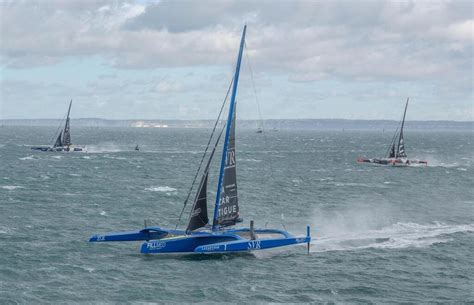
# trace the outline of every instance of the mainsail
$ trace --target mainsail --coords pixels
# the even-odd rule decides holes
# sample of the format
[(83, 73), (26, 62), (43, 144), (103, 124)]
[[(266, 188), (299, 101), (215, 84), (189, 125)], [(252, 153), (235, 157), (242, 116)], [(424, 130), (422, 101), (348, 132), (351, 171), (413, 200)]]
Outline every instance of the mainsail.
[(235, 150), (235, 108), (234, 111), (234, 116), (232, 121), (225, 164), (222, 191), (220, 195), (220, 201), (218, 215), (218, 224), (221, 226), (225, 226), (234, 225), (237, 221), (239, 217), (239, 211), (237, 191), (236, 163)]
[(235, 101), (236, 97), (243, 50), (245, 42), (246, 26), (244, 26), (240, 44), (239, 52), (236, 65), (233, 84), (225, 135), (219, 176), (217, 188), (216, 205), (215, 204), (212, 230), (214, 231), (220, 227), (232, 225), (237, 222), (239, 213), (237, 201), (236, 166), (235, 165)]
[(396, 157), (399, 158), (406, 158), (407, 156), (405, 151), (403, 134), (403, 130), (405, 119), (407, 109), (409, 98), (407, 98), (406, 104), (403, 117), (399, 136), (397, 152)]
[(69, 118), (71, 107), (72, 101), (71, 99), (67, 115), (65, 126), (63, 133), (63, 146), (69, 146), (73, 143), (71, 143), (70, 126), (70, 116)]

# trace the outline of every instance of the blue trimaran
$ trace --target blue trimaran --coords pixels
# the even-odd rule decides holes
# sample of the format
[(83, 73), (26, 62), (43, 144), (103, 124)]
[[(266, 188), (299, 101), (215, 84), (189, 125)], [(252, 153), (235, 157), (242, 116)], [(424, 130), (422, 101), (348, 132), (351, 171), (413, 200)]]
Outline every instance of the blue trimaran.
[(309, 251), (310, 241), (310, 227), (307, 225), (306, 236), (296, 237), (284, 230), (272, 229), (255, 229), (252, 220), (249, 228), (227, 228), (242, 221), (239, 217), (236, 176), (235, 149), (235, 101), (246, 32), (246, 25), (243, 30), (233, 83), (227, 122), (225, 129), (225, 135), (217, 189), (216, 201), (212, 226), (208, 225), (209, 221), (207, 211), (207, 189), (208, 173), (211, 161), (222, 133), (222, 129), (208, 160), (200, 182), (189, 218), (188, 226), (185, 230), (173, 229), (166, 229), (159, 227), (146, 227), (142, 230), (96, 235), (90, 237), (90, 242), (133, 241), (145, 241), (141, 247), (141, 253), (213, 253), (246, 252), (306, 243)]

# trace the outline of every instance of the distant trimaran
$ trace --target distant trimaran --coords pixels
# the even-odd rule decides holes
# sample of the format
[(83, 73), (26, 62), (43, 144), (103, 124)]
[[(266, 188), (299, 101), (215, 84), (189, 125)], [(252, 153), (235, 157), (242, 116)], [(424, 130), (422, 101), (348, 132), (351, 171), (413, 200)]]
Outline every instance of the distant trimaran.
[(214, 253), (245, 252), (285, 246), (306, 243), (309, 251), (310, 239), (310, 226), (306, 227), (306, 235), (298, 237), (293, 236), (285, 230), (271, 229), (255, 229), (252, 220), (248, 228), (227, 228), (241, 221), (238, 203), (235, 148), (235, 132), (236, 118), (235, 111), (237, 88), (243, 51), (245, 41), (246, 25), (243, 30), (235, 72), (232, 84), (232, 90), (227, 121), (225, 127), (225, 133), (217, 189), (217, 193), (212, 226), (209, 223), (207, 208), (207, 188), (210, 164), (224, 129), (220, 133), (210, 154), (199, 185), (190, 214), (187, 229), (167, 229), (155, 226), (134, 231), (95, 235), (90, 238), (90, 242), (129, 241), (145, 241), (141, 247), (141, 253)]
[(47, 146), (31, 147), (32, 150), (46, 151), (53, 152), (85, 152), (87, 147), (75, 146), (73, 145), (71, 140), (70, 123), (70, 112), (72, 104), (72, 100), (71, 99), (69, 106), (65, 122), (64, 128), (60, 129), (59, 133), (55, 139), (55, 143), (51, 146)]
[(401, 128), (396, 130), (389, 147), (387, 150), (387, 157), (381, 158), (359, 158), (357, 161), (360, 163), (369, 163), (382, 165), (403, 166), (407, 166), (417, 164), (427, 165), (427, 161), (414, 159), (408, 159), (405, 149), (404, 136), (403, 132), (405, 120), (409, 98), (407, 99), (403, 116), (400, 127)]

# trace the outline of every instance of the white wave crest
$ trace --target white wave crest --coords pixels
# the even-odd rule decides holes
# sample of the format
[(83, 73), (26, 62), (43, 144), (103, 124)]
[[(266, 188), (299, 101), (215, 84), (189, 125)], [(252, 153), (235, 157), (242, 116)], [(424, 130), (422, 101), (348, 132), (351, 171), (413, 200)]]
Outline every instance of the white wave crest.
[(176, 192), (177, 190), (177, 189), (167, 186), (159, 186), (157, 187), (150, 187), (145, 189), (145, 191), (160, 192)]
[(1, 186), (2, 189), (11, 190), (9, 191), (21, 188), (25, 188), (21, 186), (8, 185), (4, 185), (6, 186)]
[(434, 244), (447, 242), (451, 240), (448, 235), (461, 232), (474, 232), (474, 224), (452, 225), (441, 223), (428, 224), (424, 225), (415, 223), (403, 223), (399, 222), (377, 230), (370, 230), (351, 233), (347, 232), (335, 235), (317, 238), (312, 241), (312, 252), (338, 251), (345, 250), (353, 250), (369, 248), (386, 248), (391, 249), (395, 248), (424, 247), (430, 246)]

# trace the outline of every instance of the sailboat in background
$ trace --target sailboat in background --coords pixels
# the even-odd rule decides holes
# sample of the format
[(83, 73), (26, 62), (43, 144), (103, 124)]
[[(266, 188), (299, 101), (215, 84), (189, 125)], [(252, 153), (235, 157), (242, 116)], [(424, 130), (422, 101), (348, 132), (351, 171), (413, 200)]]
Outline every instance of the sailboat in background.
[[(246, 25), (243, 30), (235, 72), (232, 84), (232, 90), (227, 121), (225, 126), (221, 130), (204, 168), (190, 213), (186, 229), (169, 229), (158, 227), (145, 227), (143, 230), (94, 235), (90, 238), (89, 242), (132, 241), (145, 241), (141, 247), (141, 253), (214, 253), (245, 252), (285, 246), (306, 243), (309, 251), (310, 239), (310, 227), (306, 226), (306, 236), (295, 237), (285, 230), (273, 229), (254, 229), (254, 222), (250, 220), (250, 226), (242, 228), (229, 228), (242, 221), (238, 201), (235, 144), (236, 112), (236, 96), (246, 31)], [(211, 162), (225, 129), (223, 148), (219, 173), (214, 212), (211, 225), (208, 215), (207, 206), (207, 188)], [(209, 142), (210, 143), (218, 122), (218, 118)]]
[(71, 99), (69, 106), (64, 127), (63, 129), (60, 129), (59, 134), (55, 137), (55, 141), (53, 145), (49, 146), (31, 147), (32, 150), (46, 151), (59, 152), (86, 152), (86, 147), (76, 146), (72, 146), (70, 127), (70, 112), (72, 104), (72, 100)]
[(414, 159), (408, 159), (405, 149), (404, 136), (403, 132), (405, 120), (409, 98), (407, 99), (403, 116), (401, 123), (400, 128), (397, 128), (387, 151), (386, 157), (382, 158), (360, 158), (356, 161), (359, 163), (369, 163), (382, 165), (405, 166), (417, 164), (427, 165), (427, 161)]

